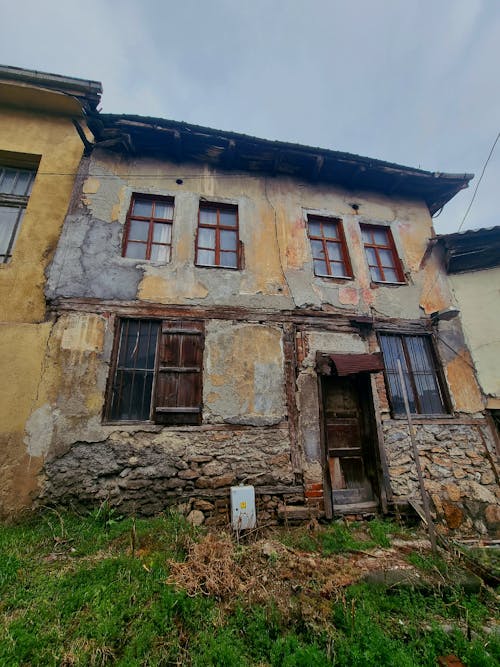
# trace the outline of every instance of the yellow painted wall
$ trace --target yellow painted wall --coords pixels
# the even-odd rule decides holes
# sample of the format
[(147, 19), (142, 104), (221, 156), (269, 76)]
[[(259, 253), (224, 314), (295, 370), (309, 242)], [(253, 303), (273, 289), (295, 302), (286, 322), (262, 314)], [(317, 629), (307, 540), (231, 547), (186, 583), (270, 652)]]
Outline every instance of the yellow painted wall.
[[(34, 410), (46, 402), (53, 387), (48, 376), (42, 379), (46, 362), (45, 354), (52, 323), (45, 320), (44, 272), (53, 255), (68, 207), (76, 173), (83, 150), (83, 145), (68, 115), (56, 112), (60, 101), (64, 99), (61, 108), (79, 118), (78, 106), (74, 99), (45, 91), (43, 95), (45, 108), (50, 97), (52, 111), (21, 110), (10, 106), (0, 107), (0, 163), (3, 150), (13, 158), (18, 153), (41, 157), (30, 198), (13, 251), (12, 261), (0, 265), (0, 357), (2, 361), (2, 380), (0, 384), (0, 516), (6, 516), (30, 504), (30, 499), (37, 486), (37, 475), (43, 461), (36, 446), (31, 451), (24, 442), (25, 424)], [(29, 97), (35, 107), (38, 90), (33, 90)], [(15, 101), (11, 83), (9, 101)], [(26, 99), (26, 86), (22, 92)]]

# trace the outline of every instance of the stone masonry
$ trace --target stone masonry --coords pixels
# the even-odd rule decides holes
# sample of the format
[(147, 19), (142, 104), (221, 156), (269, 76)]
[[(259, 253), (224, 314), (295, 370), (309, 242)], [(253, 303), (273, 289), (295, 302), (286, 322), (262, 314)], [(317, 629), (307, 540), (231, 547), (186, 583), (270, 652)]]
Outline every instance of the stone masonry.
[(185, 511), (193, 510), (204, 515), (197, 518), (213, 523), (227, 521), (228, 487), (241, 483), (255, 485), (258, 496), (259, 517), (261, 521), (270, 518), (279, 502), (303, 502), (303, 496), (297, 490), (291, 465), (288, 432), (286, 428), (248, 427), (203, 430), (185, 429), (164, 429), (158, 433), (143, 431), (132, 433), (122, 431), (114, 432), (103, 442), (77, 442), (63, 456), (46, 463), (41, 502), (77, 507), (90, 506), (107, 501), (127, 514), (152, 515), (172, 505), (180, 506)]
[[(432, 500), (437, 517), (445, 522), (448, 529), (458, 529), (462, 531), (476, 531), (483, 534), (489, 532), (494, 534), (499, 531), (500, 525), (498, 472), (495, 466), (495, 451), (484, 432), (488, 433), (486, 423), (484, 430), (477, 424), (466, 425), (449, 423), (449, 425), (437, 424), (414, 425), (426, 488)], [(418, 479), (413, 459), (407, 424), (403, 421), (389, 420), (384, 422), (384, 437), (392, 488), (395, 497), (419, 497)]]

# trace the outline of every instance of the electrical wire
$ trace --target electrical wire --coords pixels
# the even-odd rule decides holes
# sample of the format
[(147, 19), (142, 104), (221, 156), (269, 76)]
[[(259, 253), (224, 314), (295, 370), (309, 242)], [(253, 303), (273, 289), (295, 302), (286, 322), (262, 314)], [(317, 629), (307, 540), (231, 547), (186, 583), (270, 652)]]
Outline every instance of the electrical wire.
[(497, 143), (500, 137), (500, 131), (496, 137), (494, 141), (484, 165), (479, 179), (474, 190), (474, 192), (468, 207), (464, 215), (460, 225), (456, 233), (460, 232), (461, 229), (471, 209), (477, 193), (480, 184), (482, 180), (486, 170), (488, 164), (491, 158)]

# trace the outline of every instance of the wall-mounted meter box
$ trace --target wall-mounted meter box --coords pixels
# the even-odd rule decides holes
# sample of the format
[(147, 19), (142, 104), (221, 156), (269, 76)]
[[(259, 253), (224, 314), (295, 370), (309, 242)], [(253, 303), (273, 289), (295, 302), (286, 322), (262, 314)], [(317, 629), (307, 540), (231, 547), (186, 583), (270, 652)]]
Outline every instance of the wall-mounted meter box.
[(255, 527), (256, 523), (255, 494), (254, 486), (248, 485), (246, 486), (236, 486), (230, 488), (231, 500), (232, 528), (236, 531), (247, 530)]

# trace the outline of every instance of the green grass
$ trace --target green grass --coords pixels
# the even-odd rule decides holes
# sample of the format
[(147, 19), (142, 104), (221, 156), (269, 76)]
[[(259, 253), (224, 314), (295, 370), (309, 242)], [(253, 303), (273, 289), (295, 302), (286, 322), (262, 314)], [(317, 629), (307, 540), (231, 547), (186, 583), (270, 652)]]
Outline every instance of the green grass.
[[(323, 600), (325, 613), (312, 621), (306, 610), (307, 601), (299, 595), (290, 600), (287, 614), (272, 601), (254, 606), (243, 598), (222, 603), (204, 595), (190, 595), (167, 584), (169, 560), (183, 561), (189, 541), (197, 539), (197, 532), (175, 513), (148, 520), (122, 519), (105, 507), (85, 517), (48, 511), (16, 525), (7, 525), (0, 528), (0, 664), (10, 667), (34, 665), (77, 666), (122, 665), (155, 665), (308, 667), (382, 665), (435, 665), (437, 656), (454, 652), (469, 666), (491, 666), (500, 664), (499, 639), (485, 634), (483, 627), (494, 613), (494, 600), (487, 595), (467, 596), (457, 587), (443, 597), (438, 590), (424, 595), (415, 591), (384, 588), (359, 584), (343, 590), (337, 599)], [(314, 533), (304, 529), (288, 533), (288, 540), (327, 557), (352, 550), (386, 546), (399, 529), (395, 524), (376, 521), (351, 527), (339, 522)], [(449, 567), (425, 556), (413, 556), (413, 563), (424, 572), (438, 568), (444, 578)]]

